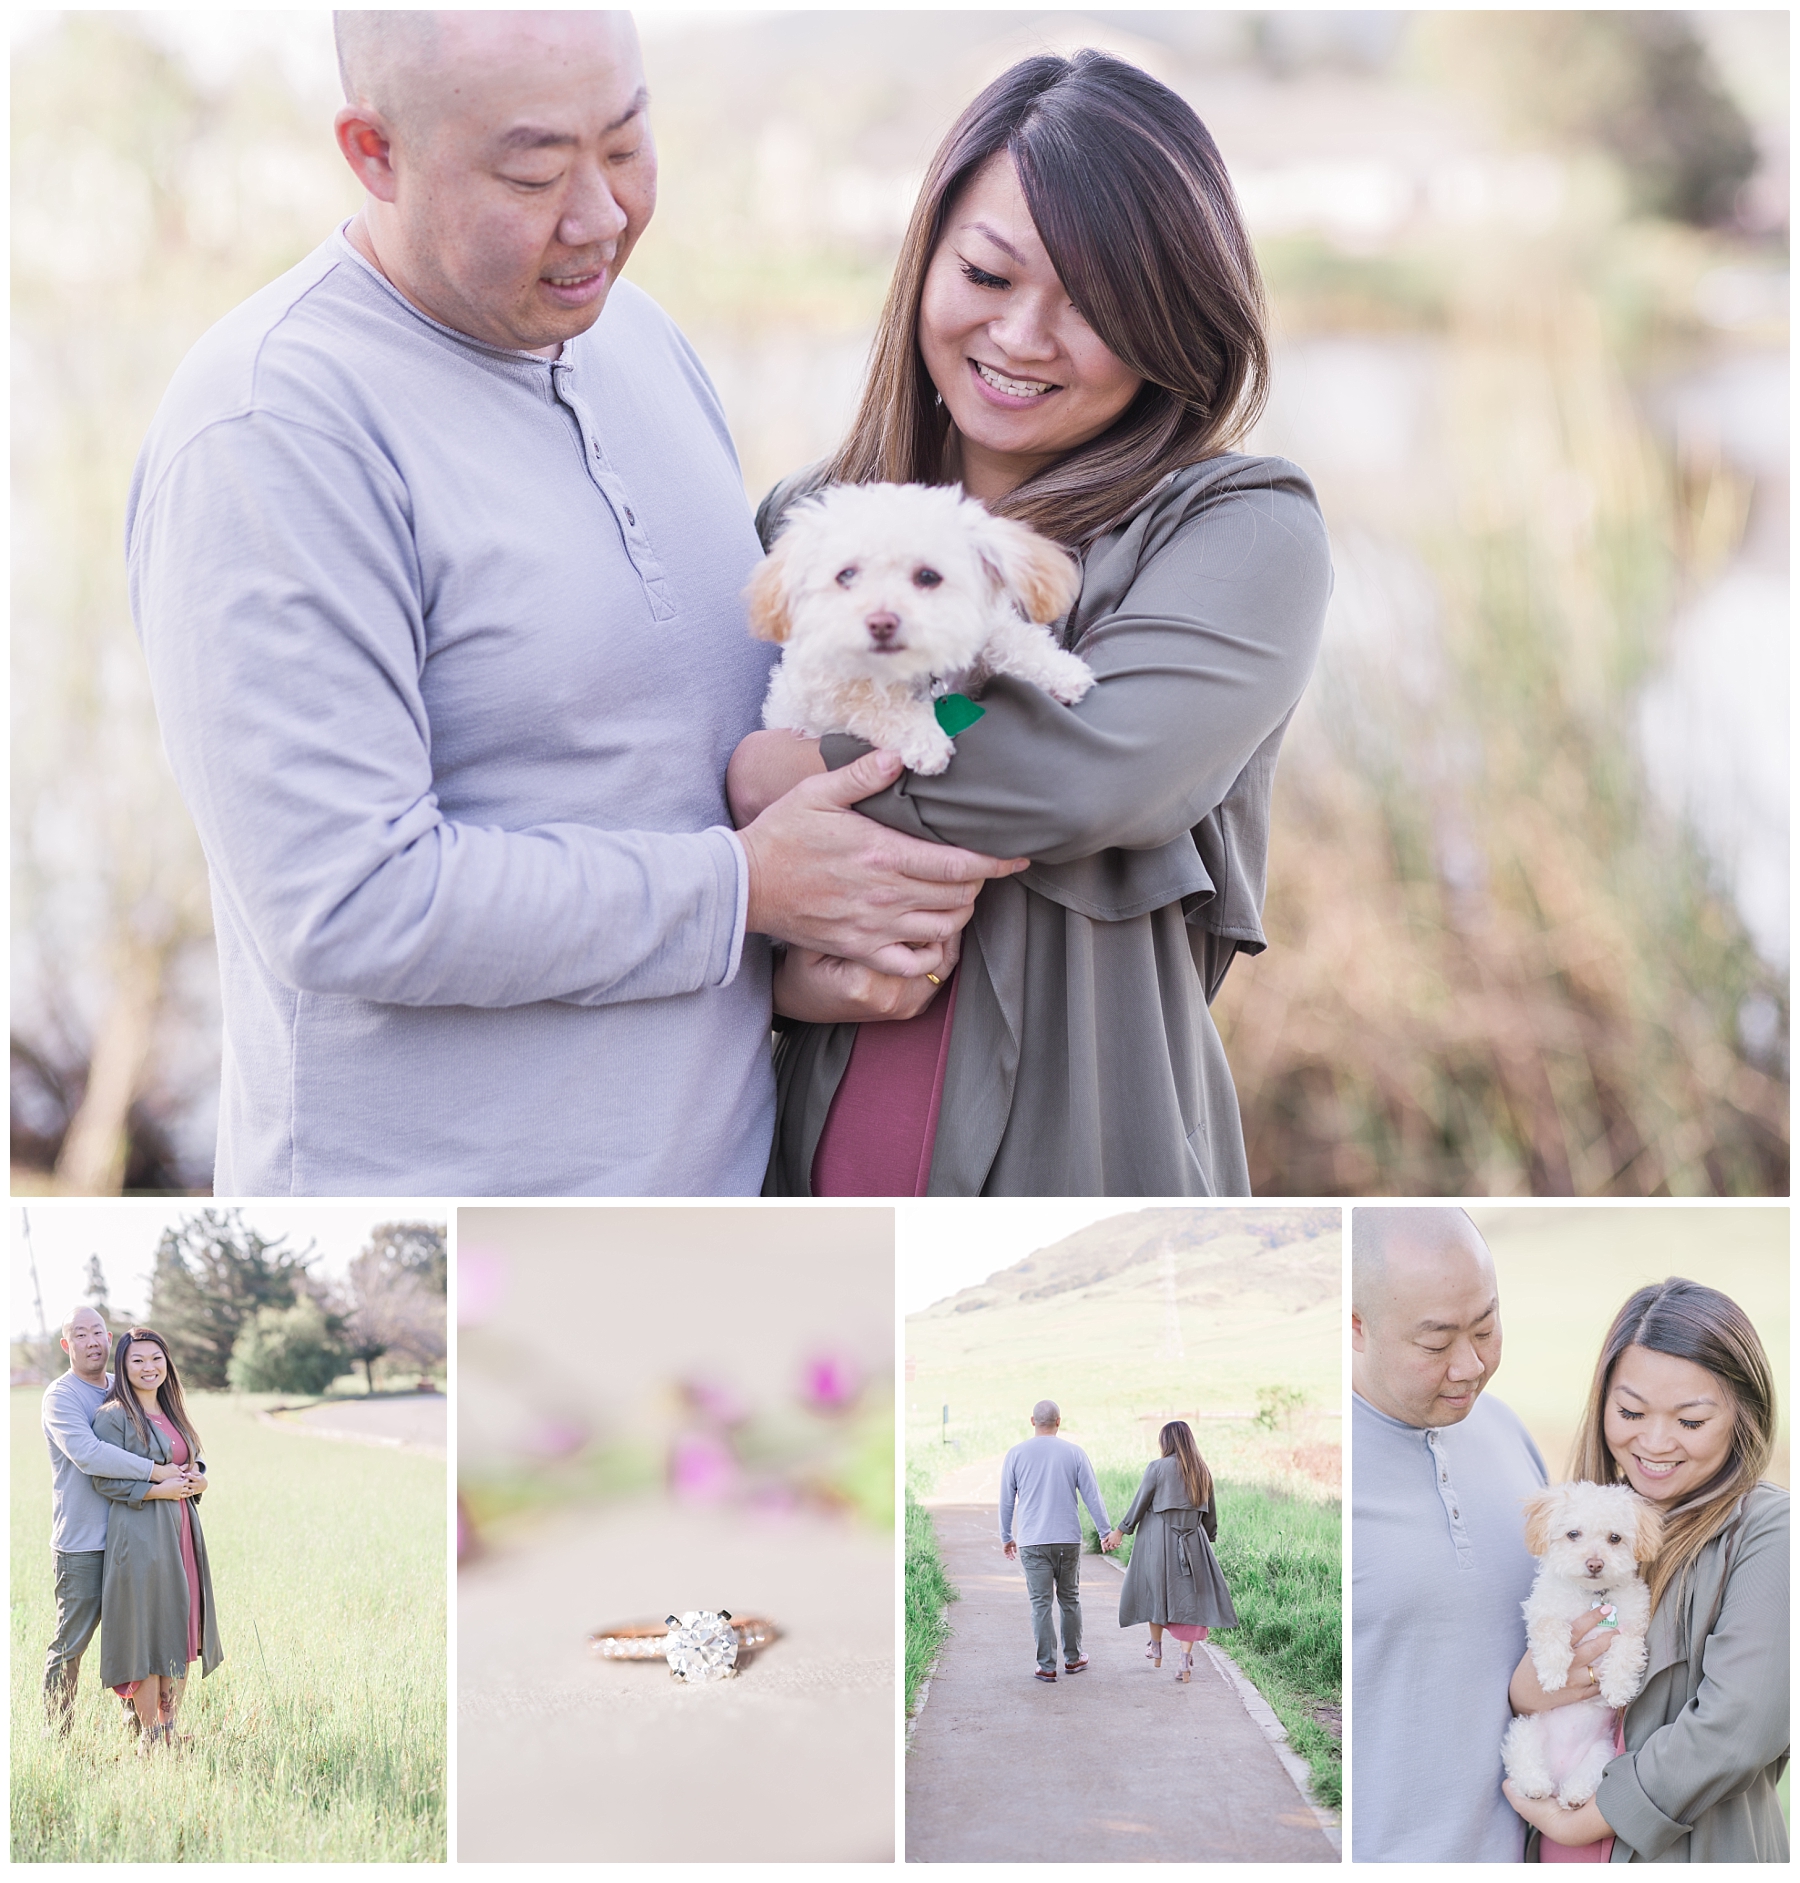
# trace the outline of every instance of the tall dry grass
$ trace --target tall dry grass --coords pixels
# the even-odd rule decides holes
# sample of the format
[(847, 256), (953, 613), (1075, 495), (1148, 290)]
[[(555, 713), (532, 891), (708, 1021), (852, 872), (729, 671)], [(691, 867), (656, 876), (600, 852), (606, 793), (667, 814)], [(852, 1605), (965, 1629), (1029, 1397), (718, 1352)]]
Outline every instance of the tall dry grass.
[(1678, 477), (1651, 433), (1597, 299), (1566, 257), (1516, 251), (1448, 297), (1439, 331), (1422, 337), (1433, 380), (1431, 496), (1396, 517), (1344, 492), (1333, 516), (1342, 607), (1374, 626), (1361, 642), (1326, 656), (1291, 736), (1277, 784), (1265, 956), (1236, 964), (1216, 1009), (1242, 1096), (1253, 1183), (1258, 1194), (1784, 1194), (1788, 1184), (1785, 1068), (1755, 1063), (1737, 1043), (1739, 1007), (1754, 995), (1786, 1011), (1786, 986), (1757, 959), (1730, 904), (1690, 841), (1653, 811), (1632, 729), (1635, 691), (1656, 663), (1675, 599), (1714, 566), (1742, 519), (1742, 495), (1725, 469)]

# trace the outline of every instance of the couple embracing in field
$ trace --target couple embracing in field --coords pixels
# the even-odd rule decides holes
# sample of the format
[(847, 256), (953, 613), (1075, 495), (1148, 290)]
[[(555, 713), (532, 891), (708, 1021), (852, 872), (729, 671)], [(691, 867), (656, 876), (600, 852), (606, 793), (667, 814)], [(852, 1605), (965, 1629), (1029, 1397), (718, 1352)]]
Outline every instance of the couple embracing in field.
[(1182, 1647), (1174, 1678), (1185, 1683), (1191, 1678), (1193, 1645), (1208, 1638), (1209, 1629), (1236, 1627), (1237, 1617), (1211, 1545), (1217, 1533), (1214, 1486), (1186, 1421), (1170, 1421), (1159, 1434), (1160, 1456), (1149, 1464), (1119, 1525), (1110, 1525), (1091, 1462), (1083, 1449), (1060, 1437), (1061, 1409), (1046, 1398), (1031, 1411), (1032, 1437), (1010, 1449), (1002, 1465), (998, 1520), (1005, 1555), (1022, 1567), (1031, 1601), (1038, 1681), (1053, 1684), (1058, 1677), (1058, 1636), (1053, 1604), (1060, 1617), (1063, 1672), (1076, 1675), (1090, 1664), (1081, 1647), (1079, 1496), (1093, 1518), (1103, 1552), (1115, 1550), (1126, 1535), (1136, 1536), (1117, 1610), (1120, 1627), (1148, 1624), (1146, 1656), (1152, 1667), (1161, 1667), (1164, 1634), (1172, 1635)]
[(209, 1675), (222, 1658), (199, 1505), (208, 1477), (173, 1359), (159, 1333), (135, 1326), (119, 1336), (110, 1356), (107, 1324), (95, 1309), (82, 1306), (65, 1322), (60, 1343), (71, 1367), (45, 1390), (42, 1417), (52, 1472), (52, 1542), (57, 1618), (45, 1672), (46, 1733), (65, 1736), (71, 1730), (80, 1662), (97, 1628), (101, 1635), (101, 1681), (123, 1700), (126, 1729), (139, 1736), (140, 1752), (181, 1742), (175, 1726), (193, 1660)]
[[(1774, 1374), (1758, 1330), (1735, 1300), (1704, 1284), (1676, 1277), (1638, 1287), (1615, 1312), (1588, 1379), (1569, 1465), (1571, 1515), (1551, 1534), (1527, 1512), (1548, 1509), (1545, 1463), (1520, 1417), (1486, 1391), (1502, 1360), (1501, 1293), (1482, 1234), (1460, 1209), (1357, 1208), (1352, 1233), (1354, 1836), (1357, 1862), (1787, 1862), (1789, 1841), (1778, 1786), (1788, 1762), (1789, 1493), (1766, 1478), (1778, 1439)], [(1593, 1764), (1551, 1796), (1502, 1765), (1521, 1734), (1596, 1696), (1611, 1709)], [(1540, 1653), (1541, 1592), (1565, 1537), (1597, 1582), (1607, 1549), (1635, 1541), (1639, 1577), (1615, 1603), (1584, 1596), (1555, 1620), (1554, 1655)], [(1606, 1283), (1590, 1269), (1568, 1276), (1566, 1291), (1576, 1305)], [(1615, 1514), (1584, 1530), (1596, 1509)]]

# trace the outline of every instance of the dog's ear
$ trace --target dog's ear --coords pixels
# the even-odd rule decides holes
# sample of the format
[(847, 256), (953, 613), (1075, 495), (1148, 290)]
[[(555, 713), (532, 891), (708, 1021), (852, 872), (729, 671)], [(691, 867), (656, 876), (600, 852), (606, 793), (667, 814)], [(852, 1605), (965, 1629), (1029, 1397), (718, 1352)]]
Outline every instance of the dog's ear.
[(786, 538), (779, 540), (754, 571), (744, 593), (751, 631), (756, 637), (779, 644), (788, 640), (792, 629), (787, 565)]
[(1524, 1502), (1525, 1523), (1524, 1540), (1529, 1553), (1536, 1557), (1542, 1557), (1548, 1548), (1550, 1527), (1554, 1510), (1559, 1500), (1558, 1487), (1549, 1487)]
[(1028, 620), (1041, 624), (1057, 620), (1073, 602), (1080, 591), (1080, 570), (1071, 557), (1057, 545), (1015, 520), (986, 516), (979, 531), (979, 559), (999, 587), (1013, 595)]

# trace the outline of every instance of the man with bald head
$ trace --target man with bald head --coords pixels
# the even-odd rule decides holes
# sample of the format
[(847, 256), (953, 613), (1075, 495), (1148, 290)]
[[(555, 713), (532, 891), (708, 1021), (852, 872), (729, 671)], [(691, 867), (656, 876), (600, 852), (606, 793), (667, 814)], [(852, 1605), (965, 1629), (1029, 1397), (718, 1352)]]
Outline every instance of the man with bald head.
[(337, 18), (346, 100), (335, 134), (366, 199), (354, 219), (202, 337), (176, 375), (141, 453), (127, 512), (131, 593), (168, 753), (209, 859), (222, 986), (223, 1060), (216, 1191), (229, 1194), (726, 1194), (760, 1189), (774, 1114), (769, 1048), (771, 937), (847, 958), (911, 982), (942, 967), (982, 879), (1019, 868), (883, 830), (850, 809), (899, 774), (891, 753), (807, 781), (737, 833), (723, 787), (733, 747), (757, 723), (773, 650), (748, 635), (740, 594), (760, 550), (717, 395), (679, 331), (621, 276), (656, 204), (656, 161), (637, 37), (623, 13), (340, 13)]
[(1526, 1828), (1502, 1795), (1499, 1744), (1510, 1719), (1508, 1684), (1525, 1647), (1521, 1608), (1536, 1567), (1524, 1544), (1521, 1505), (1547, 1481), (1541, 1457), (1517, 1415), (1486, 1392), (1501, 1362), (1502, 1332), (1496, 1277), (1488, 1247), (1459, 1208), (1358, 1208), (1352, 1216), (1352, 1687), (1356, 1725), (1351, 1774), (1354, 1861), (1522, 1861)]
[[(158, 1464), (95, 1437), (93, 1419), (112, 1382), (106, 1368), (111, 1346), (106, 1322), (94, 1307), (76, 1307), (62, 1327), (60, 1346), (69, 1359), (69, 1370), (52, 1382), (43, 1395), (42, 1419), (52, 1470), (52, 1545), (57, 1611), (57, 1631), (48, 1651), (44, 1684), (47, 1732), (69, 1733), (81, 1658), (101, 1618), (102, 1575), (109, 1503), (88, 1481), (95, 1475), (144, 1482), (147, 1497), (188, 1495), (187, 1473), (175, 1464)], [(129, 1699), (124, 1706), (127, 1729), (134, 1730), (139, 1722)]]
[(1061, 1628), (1061, 1648), (1067, 1673), (1084, 1671), (1089, 1661), (1081, 1652), (1080, 1559), (1082, 1534), (1077, 1503), (1078, 1494), (1094, 1521), (1104, 1549), (1111, 1528), (1090, 1460), (1083, 1449), (1060, 1438), (1061, 1409), (1047, 1398), (1035, 1404), (1031, 1414), (1032, 1437), (1010, 1449), (1003, 1462), (999, 1499), (999, 1521), (1004, 1555), (1021, 1563), (1032, 1608), (1038, 1680), (1051, 1684), (1057, 1679), (1057, 1621), (1052, 1612), (1053, 1597)]

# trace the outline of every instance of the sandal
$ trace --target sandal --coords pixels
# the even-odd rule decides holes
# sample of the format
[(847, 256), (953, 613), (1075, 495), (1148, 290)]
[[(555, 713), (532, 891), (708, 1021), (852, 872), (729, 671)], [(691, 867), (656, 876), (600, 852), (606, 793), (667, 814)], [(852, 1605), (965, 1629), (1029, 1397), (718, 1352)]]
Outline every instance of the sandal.
[(1188, 1649), (1184, 1652), (1174, 1677), (1177, 1681), (1185, 1684), (1191, 1681), (1193, 1670), (1192, 1650)]
[(1145, 1652), (1147, 1660), (1151, 1663), (1153, 1668), (1161, 1668), (1162, 1645), (1160, 1639), (1153, 1639), (1147, 1644)]

